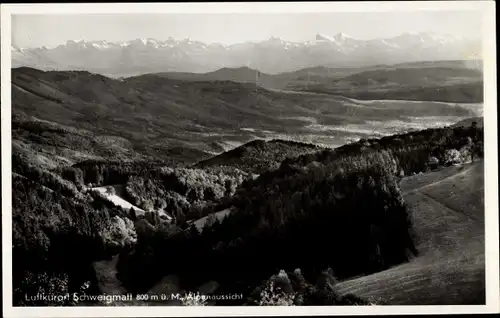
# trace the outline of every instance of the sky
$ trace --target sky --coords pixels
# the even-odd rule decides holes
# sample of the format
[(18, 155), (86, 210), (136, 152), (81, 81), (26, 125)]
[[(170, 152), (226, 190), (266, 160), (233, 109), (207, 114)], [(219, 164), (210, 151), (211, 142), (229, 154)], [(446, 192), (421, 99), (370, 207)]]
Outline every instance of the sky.
[(405, 32), (428, 32), (473, 38), (481, 38), (481, 16), (479, 12), (461, 11), (416, 11), (411, 12), (363, 12), (317, 13), (260, 14), (118, 14), (112, 15), (106, 14), (12, 15), (12, 45), (25, 48), (45, 46), (54, 47), (69, 40), (96, 40), (123, 41), (141, 38), (152, 38), (163, 41), (171, 37), (177, 39), (191, 39), (208, 43), (216, 43), (230, 44), (248, 41), (259, 41), (269, 39), (272, 35), (290, 41), (303, 41), (314, 40), (316, 33), (331, 35), (342, 33), (358, 39), (386, 38), (399, 35)]

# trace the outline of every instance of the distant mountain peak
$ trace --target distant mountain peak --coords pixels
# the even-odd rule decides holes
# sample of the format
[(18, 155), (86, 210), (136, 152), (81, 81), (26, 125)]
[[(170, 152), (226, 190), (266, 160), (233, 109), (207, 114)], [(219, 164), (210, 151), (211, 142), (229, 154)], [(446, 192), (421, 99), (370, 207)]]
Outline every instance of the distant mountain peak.
[(331, 41), (329, 42), (333, 41), (333, 38), (327, 35), (321, 33), (317, 33), (316, 36), (316, 40), (319, 41)]
[(344, 44), (346, 41), (350, 40), (354, 40), (354, 38), (344, 33), (340, 32), (335, 35), (336, 36), (331, 36), (321, 33), (316, 34), (316, 41), (321, 42), (328, 42), (340, 44)]
[(272, 36), (269, 38), (269, 41), (282, 42), (284, 41), (279, 37), (273, 36)]
[(128, 42), (130, 46), (131, 45), (140, 45), (144, 46), (147, 45), (147, 39), (145, 38), (138, 38)]
[(84, 44), (88, 42), (89, 41), (87, 41), (83, 39), (78, 39), (80, 40), (67, 40), (66, 44)]
[(355, 40), (354, 38), (344, 33), (340, 32), (334, 36), (334, 39), (341, 42), (344, 42), (348, 40)]

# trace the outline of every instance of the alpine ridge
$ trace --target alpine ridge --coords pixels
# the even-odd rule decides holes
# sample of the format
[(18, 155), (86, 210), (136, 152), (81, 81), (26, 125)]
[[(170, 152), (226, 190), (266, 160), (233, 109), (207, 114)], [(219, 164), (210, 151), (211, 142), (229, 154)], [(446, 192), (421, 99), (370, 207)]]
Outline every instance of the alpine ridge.
[(103, 40), (94, 41), (82, 40), (69, 40), (65, 43), (52, 48), (21, 48), (12, 46), (12, 67), (26, 66), (44, 70), (85, 70), (111, 76), (130, 76), (153, 72), (188, 72), (201, 73), (214, 71), (225, 67), (230, 68), (247, 67), (257, 69), (262, 72), (272, 74), (294, 71), (302, 68), (322, 66), (329, 67), (356, 67), (379, 64), (390, 64), (420, 61), (464, 59), (464, 57), (478, 58), (481, 54), (480, 41), (428, 33), (405, 33), (391, 38), (364, 40), (356, 39), (340, 32), (333, 37), (319, 32), (313, 40), (300, 42), (287, 41), (275, 36), (260, 42), (250, 41), (228, 45), (213, 43), (208, 44), (191, 39), (178, 40), (171, 38), (164, 40), (141, 38), (128, 41), (114, 42)]

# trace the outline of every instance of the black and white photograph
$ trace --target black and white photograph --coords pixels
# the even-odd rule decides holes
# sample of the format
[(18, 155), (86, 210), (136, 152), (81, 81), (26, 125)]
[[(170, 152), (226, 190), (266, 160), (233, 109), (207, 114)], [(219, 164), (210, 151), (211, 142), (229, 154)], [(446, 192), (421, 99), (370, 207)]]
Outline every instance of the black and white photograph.
[(240, 312), (267, 313), (325, 313), (382, 313), (401, 308), (445, 314), (438, 306), (452, 305), (455, 311), (499, 312), (497, 125), (494, 1), (445, 1), (441, 2), (353, 3), (254, 3), (2, 5), (2, 140), (3, 296), (10, 318), (44, 306), (36, 315), (82, 317), (121, 309), (119, 316), (157, 314), (170, 315), (202, 314)]

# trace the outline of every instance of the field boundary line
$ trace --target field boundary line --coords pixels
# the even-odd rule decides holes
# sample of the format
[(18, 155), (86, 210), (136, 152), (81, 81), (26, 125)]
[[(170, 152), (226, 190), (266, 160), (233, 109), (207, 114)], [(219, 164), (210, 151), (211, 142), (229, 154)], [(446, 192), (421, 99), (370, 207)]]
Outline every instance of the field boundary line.
[(477, 164), (472, 164), (471, 166), (464, 170), (454, 174), (446, 177), (438, 181), (433, 182), (408, 191), (402, 193), (402, 195), (405, 195), (420, 191), (422, 189), (436, 185), (449, 179), (467, 173), (467, 172), (477, 166), (475, 165)]

